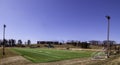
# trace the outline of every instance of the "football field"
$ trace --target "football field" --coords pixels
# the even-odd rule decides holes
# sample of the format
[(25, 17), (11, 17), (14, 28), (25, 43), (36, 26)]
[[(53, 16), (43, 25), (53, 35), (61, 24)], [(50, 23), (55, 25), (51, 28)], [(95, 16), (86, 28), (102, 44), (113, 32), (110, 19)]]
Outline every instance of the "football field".
[(51, 62), (55, 61), (64, 60), (78, 58), (85, 58), (90, 57), (93, 52), (89, 51), (79, 51), (65, 50), (50, 49), (48, 48), (12, 48), (13, 51), (14, 49), (15, 53), (16, 51), (18, 55), (19, 54), (27, 59), (32, 61), (33, 62), (37, 63), (42, 62)]

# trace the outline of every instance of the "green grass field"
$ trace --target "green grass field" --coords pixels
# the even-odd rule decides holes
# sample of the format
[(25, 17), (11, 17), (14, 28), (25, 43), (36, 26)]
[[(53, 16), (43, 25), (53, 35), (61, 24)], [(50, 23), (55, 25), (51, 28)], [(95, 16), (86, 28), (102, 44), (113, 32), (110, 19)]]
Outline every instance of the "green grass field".
[(29, 48), (13, 48), (12, 50), (16, 51), (17, 53), (30, 60), (33, 62), (37, 63), (40, 62), (49, 62), (63, 60), (70, 59), (79, 58), (83, 58), (90, 57), (92, 53), (91, 51), (78, 51), (64, 50), (49, 49), (47, 48), (33, 48), (35, 49)]

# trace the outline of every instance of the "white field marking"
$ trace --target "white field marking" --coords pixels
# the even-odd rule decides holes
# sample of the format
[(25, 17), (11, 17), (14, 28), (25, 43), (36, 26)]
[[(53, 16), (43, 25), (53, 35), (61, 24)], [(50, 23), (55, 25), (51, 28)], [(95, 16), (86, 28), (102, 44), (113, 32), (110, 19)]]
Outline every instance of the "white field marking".
[[(36, 54), (42, 54), (42, 55), (50, 56), (50, 57), (54, 57), (54, 58), (61, 58), (62, 57), (54, 56), (54, 55), (52, 55), (50, 53), (46, 53), (46, 52), (40, 51), (40, 53), (38, 53), (39, 51), (36, 51), (36, 50), (32, 50), (32, 49), (29, 50), (29, 49), (28, 50), (22, 50), (27, 52), (36, 53)], [(41, 52), (43, 52), (43, 53), (41, 53)], [(46, 54), (44, 54), (44, 53), (46, 53)], [(32, 51), (31, 50), (32, 50)]]
[[(51, 57), (51, 56), (56, 58), (62, 58), (58, 56), (55, 56), (55, 54), (51, 54), (51, 52), (43, 52), (43, 51), (42, 52), (43, 52), (42, 54), (44, 55), (46, 55)], [(36, 51), (41, 53), (41, 51)], [(45, 53), (45, 54), (44, 54)]]
[(26, 57), (33, 60), (37, 60), (33, 58), (26, 55), (23, 57)]

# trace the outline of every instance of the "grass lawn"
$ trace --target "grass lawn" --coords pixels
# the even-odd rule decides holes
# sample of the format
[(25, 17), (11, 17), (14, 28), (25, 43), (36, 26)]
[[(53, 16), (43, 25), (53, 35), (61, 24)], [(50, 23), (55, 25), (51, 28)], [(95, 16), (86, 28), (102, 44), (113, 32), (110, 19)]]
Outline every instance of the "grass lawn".
[(90, 57), (92, 53), (91, 51), (78, 51), (64, 50), (49, 49), (47, 48), (33, 48), (35, 49), (29, 48), (13, 48), (11, 49), (17, 52), (17, 53), (30, 60), (33, 62), (37, 63), (38, 62), (49, 62), (61, 60), (72, 59), (77, 58), (81, 58)]

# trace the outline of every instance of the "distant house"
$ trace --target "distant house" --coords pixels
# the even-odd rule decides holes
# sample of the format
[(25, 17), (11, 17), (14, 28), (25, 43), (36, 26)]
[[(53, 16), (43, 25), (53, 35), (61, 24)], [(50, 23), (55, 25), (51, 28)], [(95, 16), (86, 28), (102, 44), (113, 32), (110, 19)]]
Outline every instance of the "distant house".
[(58, 45), (61, 44), (57, 41), (37, 41), (37, 44), (51, 44)]
[(97, 45), (101, 44), (101, 42), (96, 40), (92, 40), (88, 42), (92, 45)]
[(104, 40), (103, 43), (105, 45), (109, 44), (112, 45), (116, 44), (116, 42), (111, 40), (109, 42), (106, 40)]

